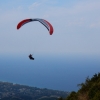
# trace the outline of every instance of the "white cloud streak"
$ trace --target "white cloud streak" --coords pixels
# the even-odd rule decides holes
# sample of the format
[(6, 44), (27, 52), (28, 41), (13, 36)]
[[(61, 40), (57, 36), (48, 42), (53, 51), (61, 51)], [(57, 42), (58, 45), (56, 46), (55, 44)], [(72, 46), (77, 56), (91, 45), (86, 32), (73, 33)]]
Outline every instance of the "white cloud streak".
[(40, 6), (41, 4), (42, 3), (35, 2), (27, 8), (29, 8), (29, 10), (33, 10)]

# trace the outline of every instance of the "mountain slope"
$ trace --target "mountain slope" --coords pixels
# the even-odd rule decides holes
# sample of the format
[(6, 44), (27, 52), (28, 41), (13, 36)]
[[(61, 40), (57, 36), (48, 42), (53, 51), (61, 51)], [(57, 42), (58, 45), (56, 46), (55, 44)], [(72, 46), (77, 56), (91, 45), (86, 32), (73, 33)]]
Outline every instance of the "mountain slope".
[(80, 88), (78, 91), (79, 92), (72, 91), (69, 96), (65, 99), (60, 99), (63, 100), (100, 100), (100, 73), (94, 75), (93, 76), (91, 79), (88, 77), (86, 78), (85, 82), (78, 85)]
[(60, 91), (56, 90), (46, 89), (47, 88), (41, 89), (36, 87), (32, 87), (23, 85), (16, 84), (5, 82), (0, 82), (0, 100), (56, 100), (60, 97), (63, 96), (61, 97), (66, 97), (67, 94), (68, 96), (68, 92)]

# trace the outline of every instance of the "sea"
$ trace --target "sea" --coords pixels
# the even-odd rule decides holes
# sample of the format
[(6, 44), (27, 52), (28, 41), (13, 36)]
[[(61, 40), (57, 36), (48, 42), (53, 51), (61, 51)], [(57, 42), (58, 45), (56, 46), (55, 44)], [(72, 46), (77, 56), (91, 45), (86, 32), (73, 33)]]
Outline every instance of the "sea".
[(29, 60), (28, 56), (26, 55), (21, 56), (23, 55), (18, 56), (10, 55), (5, 56), (1, 55), (0, 58), (0, 81), (6, 82), (10, 82), (16, 84), (26, 85), (34, 87), (51, 89), (56, 90), (71, 92), (72, 91), (77, 91), (81, 88), (77, 86), (79, 85), (78, 84), (84, 83), (87, 77), (91, 78), (94, 74), (98, 74), (100, 71), (100, 57), (98, 56), (78, 56), (76, 55), (72, 56), (68, 55), (64, 56), (46, 55), (36, 55), (34, 56), (35, 60)]

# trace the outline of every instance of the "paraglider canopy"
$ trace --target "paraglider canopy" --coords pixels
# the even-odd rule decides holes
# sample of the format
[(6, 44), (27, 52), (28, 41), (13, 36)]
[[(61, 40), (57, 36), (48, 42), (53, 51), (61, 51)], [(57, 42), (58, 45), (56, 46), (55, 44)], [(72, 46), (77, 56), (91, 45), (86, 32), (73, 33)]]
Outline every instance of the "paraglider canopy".
[(53, 26), (47, 21), (43, 19), (36, 18), (34, 19), (25, 19), (18, 23), (17, 28), (18, 29), (20, 29), (24, 24), (34, 21), (38, 21), (45, 26), (48, 30), (51, 36), (53, 33)]

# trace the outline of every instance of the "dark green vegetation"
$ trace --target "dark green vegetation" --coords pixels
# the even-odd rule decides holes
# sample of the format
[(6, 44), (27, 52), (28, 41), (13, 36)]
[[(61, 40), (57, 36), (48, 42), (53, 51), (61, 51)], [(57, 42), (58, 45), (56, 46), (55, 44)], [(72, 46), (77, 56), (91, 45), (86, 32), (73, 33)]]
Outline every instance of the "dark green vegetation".
[(62, 98), (58, 99), (61, 100), (100, 100), (100, 73), (94, 75), (92, 75), (94, 76), (90, 79), (88, 76), (85, 81), (85, 82), (78, 85), (80, 88), (77, 92), (73, 91), (71, 92), (69, 96), (66, 96), (68, 97), (64, 99)]
[(0, 82), (0, 100), (58, 100), (59, 97), (66, 97), (68, 94), (68, 92), (60, 91), (56, 90), (46, 89), (47, 88), (42, 89), (35, 87), (30, 87), (28, 86), (15, 84), (6, 82)]

